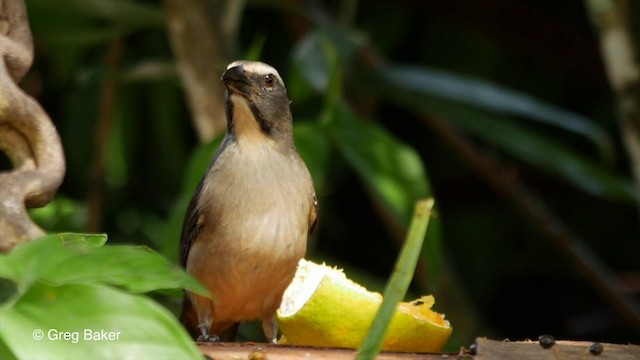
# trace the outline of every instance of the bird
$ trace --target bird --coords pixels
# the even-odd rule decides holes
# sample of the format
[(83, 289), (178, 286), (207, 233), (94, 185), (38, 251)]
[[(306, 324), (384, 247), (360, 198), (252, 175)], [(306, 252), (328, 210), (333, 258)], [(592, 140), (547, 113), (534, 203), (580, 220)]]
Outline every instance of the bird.
[(186, 212), (179, 244), (180, 263), (188, 273), (203, 284), (210, 293), (211, 298), (187, 291), (184, 299), (181, 320), (193, 338), (198, 341), (234, 341), (240, 321), (261, 320), (264, 333), (268, 341), (276, 343), (278, 328), (275, 313), (281, 302), (284, 291), (293, 279), (299, 260), (305, 256), (309, 236), (318, 226), (318, 202), (309, 170), (297, 151), (293, 140), (293, 123), (289, 100), (284, 82), (276, 69), (262, 62), (240, 60), (230, 63), (220, 78), (226, 90), (225, 107), (227, 130), (222, 142), (198, 186)]

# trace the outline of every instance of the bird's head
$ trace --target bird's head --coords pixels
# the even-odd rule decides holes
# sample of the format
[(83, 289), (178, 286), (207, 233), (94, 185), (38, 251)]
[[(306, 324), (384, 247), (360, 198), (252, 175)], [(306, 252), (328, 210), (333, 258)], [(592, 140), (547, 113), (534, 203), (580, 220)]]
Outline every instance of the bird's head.
[(226, 107), (229, 132), (237, 137), (265, 135), (275, 139), (291, 137), (292, 118), (290, 110), (290, 102), (288, 98), (284, 82), (278, 72), (272, 67), (261, 62), (241, 61), (236, 61), (228, 65), (221, 78), (226, 89)]

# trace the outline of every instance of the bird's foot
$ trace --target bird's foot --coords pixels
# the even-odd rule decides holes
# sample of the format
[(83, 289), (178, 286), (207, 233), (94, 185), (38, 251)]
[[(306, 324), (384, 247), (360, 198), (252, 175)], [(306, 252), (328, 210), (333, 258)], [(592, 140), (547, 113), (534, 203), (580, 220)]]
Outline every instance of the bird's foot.
[(220, 338), (216, 335), (210, 335), (209, 332), (209, 326), (205, 325), (201, 325), (200, 328), (201, 334), (196, 341), (201, 342), (219, 342)]
[(218, 336), (214, 335), (203, 334), (199, 336), (197, 340), (199, 342), (219, 342), (220, 340)]

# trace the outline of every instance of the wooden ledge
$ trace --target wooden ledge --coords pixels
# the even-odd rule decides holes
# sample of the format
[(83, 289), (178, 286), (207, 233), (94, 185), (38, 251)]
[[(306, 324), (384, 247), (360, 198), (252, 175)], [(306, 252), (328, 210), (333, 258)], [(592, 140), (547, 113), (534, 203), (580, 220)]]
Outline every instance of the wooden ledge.
[[(294, 360), (298, 359), (313, 360), (354, 360), (357, 351), (353, 349), (313, 347), (301, 346), (279, 345), (260, 343), (222, 343), (198, 343), (198, 346), (202, 353), (214, 360), (237, 360), (241, 359), (254, 360)], [(384, 352), (376, 359), (381, 360), (402, 360), (406, 359), (410, 360), (453, 359), (457, 359), (457, 354), (423, 354), (388, 352)]]
[[(548, 348), (542, 347), (539, 341), (500, 341), (477, 338), (473, 351), (462, 348), (459, 353), (438, 353), (434, 354), (386, 352), (381, 353), (377, 360), (407, 360), (464, 359), (468, 360), (503, 359), (520, 359), (543, 360), (549, 359), (562, 360), (590, 359), (597, 360), (604, 359), (627, 360), (635, 360), (640, 359), (640, 346), (603, 343), (594, 346), (594, 342), (557, 340)], [(199, 349), (213, 360), (295, 360), (299, 359), (314, 360), (353, 360), (356, 355), (356, 350), (352, 349), (278, 345), (259, 343), (198, 343)], [(601, 352), (597, 351), (601, 345)]]
[[(575, 341), (557, 340), (551, 347), (547, 348), (542, 347), (539, 341), (519, 341), (515, 342), (490, 340), (485, 338), (479, 338), (475, 341), (477, 346), (476, 355), (472, 358), (477, 360), (490, 359), (530, 359), (535, 360), (552, 359), (565, 360), (588, 359), (598, 360), (602, 359), (631, 360), (640, 359), (640, 346), (636, 345), (626, 345), (606, 343), (599, 343), (580, 341)], [(601, 351), (597, 351), (599, 346)]]

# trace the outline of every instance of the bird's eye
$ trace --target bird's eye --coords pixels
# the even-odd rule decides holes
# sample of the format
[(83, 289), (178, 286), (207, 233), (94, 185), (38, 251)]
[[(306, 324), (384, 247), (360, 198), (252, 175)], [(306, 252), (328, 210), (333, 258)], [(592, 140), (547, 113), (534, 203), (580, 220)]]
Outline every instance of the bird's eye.
[(264, 81), (265, 87), (270, 88), (272, 88), (275, 84), (275, 80), (273, 76), (274, 75), (269, 74), (264, 77)]

